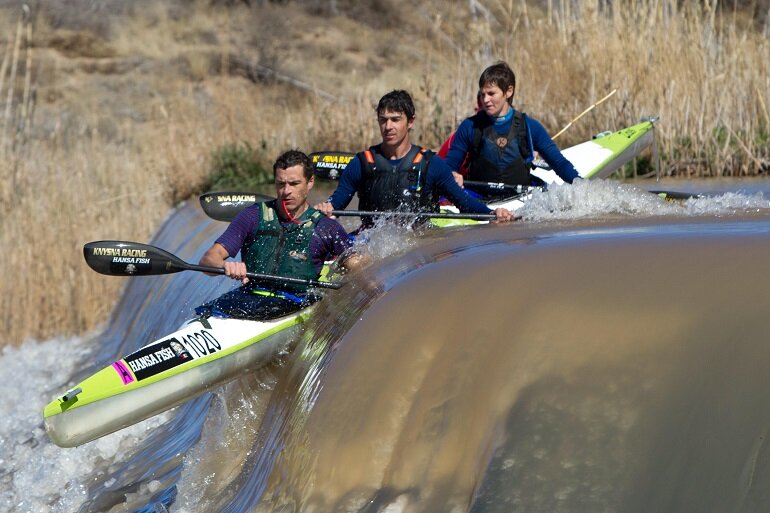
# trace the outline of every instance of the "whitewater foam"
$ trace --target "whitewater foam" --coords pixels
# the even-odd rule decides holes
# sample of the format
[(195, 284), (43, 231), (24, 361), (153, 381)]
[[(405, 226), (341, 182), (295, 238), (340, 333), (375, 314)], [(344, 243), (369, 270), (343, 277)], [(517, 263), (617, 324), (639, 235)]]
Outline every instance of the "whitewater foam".
[(634, 185), (607, 180), (596, 180), (592, 181), (581, 181), (571, 185), (552, 186), (544, 191), (535, 191), (532, 197), (518, 213), (527, 221), (579, 219), (616, 215), (631, 217), (672, 216), (721, 216), (766, 211), (770, 210), (770, 201), (761, 193), (728, 192), (676, 201), (665, 201), (660, 197)]
[(17, 347), (5, 346), (0, 355), (0, 374), (4, 379), (7, 396), (14, 399), (5, 403), (11, 405), (0, 418), (0, 511), (65, 513), (76, 511), (87, 500), (94, 475), (105, 472), (114, 461), (124, 459), (139, 445), (149, 431), (164, 423), (169, 417), (159, 416), (137, 425), (76, 448), (62, 449), (52, 443), (44, 432), (42, 412), (46, 403), (72, 386), (71, 376), (84, 367), (92, 364), (92, 353), (96, 348), (91, 336), (67, 338), (55, 338), (44, 342), (28, 341)]

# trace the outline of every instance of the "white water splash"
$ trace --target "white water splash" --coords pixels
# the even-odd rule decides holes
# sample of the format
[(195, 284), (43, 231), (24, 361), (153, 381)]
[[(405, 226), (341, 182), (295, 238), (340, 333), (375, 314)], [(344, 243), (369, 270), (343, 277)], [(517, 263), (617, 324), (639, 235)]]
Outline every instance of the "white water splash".
[(755, 212), (770, 211), (770, 201), (760, 193), (749, 194), (730, 192), (718, 195), (691, 198), (686, 200), (668, 201), (637, 186), (608, 180), (580, 181), (571, 185), (551, 186), (547, 191), (535, 191), (530, 199), (517, 213), (527, 220), (553, 220), (593, 218), (611, 215), (634, 217), (667, 216), (702, 216), (717, 215), (721, 216)]
[(393, 255), (405, 252), (418, 244), (419, 240), (419, 229), (416, 230), (401, 224), (396, 221), (386, 218), (375, 220), (375, 225), (358, 236), (354, 244), (356, 251), (368, 253), (375, 260), (381, 260)]
[(44, 342), (28, 341), (18, 347), (5, 346), (0, 354), (0, 374), (3, 378), (6, 397), (4, 412), (0, 417), (0, 511), (20, 513), (70, 513), (77, 510), (88, 498), (88, 488), (96, 472), (106, 471), (111, 463), (122, 459), (140, 445), (148, 432), (166, 421), (167, 417), (160, 416), (76, 448), (62, 449), (52, 443), (44, 432), (42, 412), (45, 405), (72, 384), (64, 382), (88, 361), (94, 342), (90, 337), (77, 338), (57, 338)]
[(770, 200), (764, 197), (761, 192), (751, 194), (736, 192), (727, 192), (722, 194), (697, 198), (692, 198), (685, 201), (684, 205), (688, 213), (694, 215), (735, 214), (756, 212), (757, 213), (770, 210)]

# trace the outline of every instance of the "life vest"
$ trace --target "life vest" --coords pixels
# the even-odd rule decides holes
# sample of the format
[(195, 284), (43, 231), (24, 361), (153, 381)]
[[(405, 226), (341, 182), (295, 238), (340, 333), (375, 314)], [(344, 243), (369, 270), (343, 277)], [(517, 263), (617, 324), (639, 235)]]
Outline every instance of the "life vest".
[[(395, 165), (374, 147), (358, 154), (362, 167), (362, 182), (358, 192), (360, 209), (367, 211), (391, 211), (432, 212), (438, 210), (438, 199), (426, 185), (429, 163), (435, 153), (413, 144), (410, 151)], [(364, 225), (372, 225), (372, 218), (364, 218)]]
[[(242, 250), (242, 257), (249, 271), (264, 274), (270, 274), (305, 279), (317, 279), (319, 274), (314, 268), (309, 249), (310, 241), (316, 226), (324, 215), (310, 206), (297, 220), (299, 224), (280, 222), (276, 208), (276, 201), (261, 203), (261, 221), (254, 234), (255, 240), (249, 247)], [(305, 292), (308, 287), (302, 284), (278, 284), (277, 288), (292, 292)]]
[[(481, 112), (472, 117), (473, 127), (473, 142), (469, 150), (470, 165), (467, 179), (488, 182), (500, 182), (510, 185), (530, 185), (530, 164), (532, 160), (532, 151), (525, 113), (516, 110), (513, 115), (510, 129), (506, 136), (501, 136), (496, 130), (491, 119), (485, 113)], [(503, 161), (508, 163), (502, 168)]]

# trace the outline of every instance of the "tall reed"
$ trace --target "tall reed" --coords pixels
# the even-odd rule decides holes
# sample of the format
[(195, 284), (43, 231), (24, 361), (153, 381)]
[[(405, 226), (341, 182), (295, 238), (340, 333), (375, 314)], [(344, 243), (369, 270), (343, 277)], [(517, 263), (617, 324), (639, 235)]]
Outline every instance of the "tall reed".
[[(460, 118), (451, 119), (458, 105), (464, 105), (465, 115), (471, 112), (475, 82), (482, 69), (498, 58), (507, 61), (518, 75), (514, 106), (541, 120), (553, 134), (587, 107), (614, 89), (619, 93), (569, 130), (558, 142), (564, 147), (604, 130), (616, 130), (644, 116), (659, 116), (658, 133), (665, 175), (692, 176), (744, 176), (770, 172), (770, 44), (767, 31), (754, 31), (743, 13), (719, 8), (718, 2), (681, 2), (662, 0), (636, 0), (629, 2), (594, 0), (576, 3), (566, 0), (550, 0), (544, 12), (524, 2), (476, 2), (471, 3), (482, 7), (476, 20), (452, 37), (462, 45), (445, 66), (423, 79), (433, 85), (421, 89), (418, 98), (429, 103), (429, 119), (422, 122), (429, 144), (438, 144), (449, 126), (456, 126)], [(437, 108), (450, 104), (452, 109)]]

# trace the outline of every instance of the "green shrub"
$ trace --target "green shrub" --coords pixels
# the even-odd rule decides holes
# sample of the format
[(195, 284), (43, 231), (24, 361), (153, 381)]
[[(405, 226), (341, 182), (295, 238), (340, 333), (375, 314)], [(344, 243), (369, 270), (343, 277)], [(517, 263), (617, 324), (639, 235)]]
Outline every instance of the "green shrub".
[(208, 178), (205, 184), (205, 190), (241, 190), (250, 191), (261, 185), (268, 184), (273, 182), (272, 170), (265, 167), (262, 162), (260, 152), (256, 151), (246, 142), (231, 144), (227, 144), (214, 150), (211, 157), (212, 163)]

